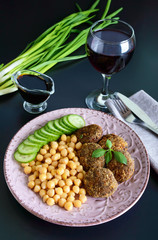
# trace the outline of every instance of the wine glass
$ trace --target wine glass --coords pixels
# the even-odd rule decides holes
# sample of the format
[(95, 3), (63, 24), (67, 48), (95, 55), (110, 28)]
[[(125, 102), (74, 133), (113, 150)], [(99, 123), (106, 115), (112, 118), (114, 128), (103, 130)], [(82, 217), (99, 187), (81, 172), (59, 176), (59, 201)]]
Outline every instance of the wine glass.
[(124, 69), (130, 60), (134, 52), (136, 43), (134, 30), (129, 24), (123, 21), (114, 19), (102, 19), (104, 20), (99, 20), (94, 23), (91, 27), (87, 39), (86, 46), (86, 50), (88, 58), (93, 67), (102, 74), (103, 80), (103, 85), (101, 90), (95, 90), (89, 94), (86, 98), (86, 103), (88, 108), (108, 112), (106, 105), (106, 100), (112, 97), (113, 93), (109, 93), (109, 81), (112, 75)]

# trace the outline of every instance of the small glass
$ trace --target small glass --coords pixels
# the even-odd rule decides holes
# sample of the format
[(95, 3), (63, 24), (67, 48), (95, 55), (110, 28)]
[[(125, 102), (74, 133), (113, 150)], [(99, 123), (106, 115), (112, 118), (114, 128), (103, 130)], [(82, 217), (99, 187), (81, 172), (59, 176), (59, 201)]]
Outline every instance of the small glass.
[(94, 68), (99, 72), (100, 72), (103, 78), (102, 89), (95, 90), (88, 95), (85, 100), (88, 108), (99, 110), (106, 112), (109, 112), (106, 106), (106, 102), (108, 98), (112, 97), (113, 93), (109, 92), (109, 82), (113, 74), (114, 74), (124, 69), (131, 59), (134, 52), (136, 43), (134, 30), (129, 24), (123, 21), (114, 19), (102, 19), (104, 20), (99, 20), (94, 23), (90, 29), (87, 39), (86, 46), (87, 57)]
[(30, 70), (21, 70), (12, 75), (12, 80), (17, 87), (19, 92), (24, 100), (23, 107), (26, 111), (33, 114), (37, 114), (43, 112), (47, 107), (47, 101), (50, 96), (51, 95), (55, 92), (55, 88), (53, 79), (50, 77), (46, 75), (36, 71)]

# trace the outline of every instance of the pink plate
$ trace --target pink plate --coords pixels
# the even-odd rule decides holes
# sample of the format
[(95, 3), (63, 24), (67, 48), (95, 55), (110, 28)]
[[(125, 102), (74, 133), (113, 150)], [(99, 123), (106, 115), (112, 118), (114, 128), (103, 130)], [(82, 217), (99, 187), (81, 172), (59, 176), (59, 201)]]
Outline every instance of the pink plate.
[[(70, 226), (91, 226), (107, 222), (116, 218), (130, 209), (139, 199), (142, 195), (147, 185), (149, 177), (150, 165), (147, 152), (142, 142), (135, 132), (123, 122), (110, 115), (106, 114), (102, 112), (83, 108), (66, 108), (49, 112), (39, 116), (29, 122), (18, 131), (11, 141), (6, 152), (4, 162), (4, 173), (7, 185), (15, 198), (23, 207), (33, 214), (42, 219), (49, 222), (61, 225)], [(123, 137), (128, 142), (129, 150), (135, 162), (135, 171), (133, 177), (129, 180), (119, 185), (117, 190), (110, 198), (95, 198), (89, 197), (86, 203), (82, 205), (80, 209), (74, 208), (70, 212), (63, 209), (56, 205), (52, 206), (48, 206), (47, 204), (43, 203), (39, 195), (35, 193), (27, 187), (27, 177), (23, 172), (23, 170), (19, 163), (14, 160), (13, 154), (19, 143), (25, 139), (28, 135), (32, 133), (37, 129), (41, 127), (49, 121), (60, 117), (67, 114), (72, 114), (74, 113), (83, 116), (86, 122), (86, 125), (93, 124), (98, 124), (103, 128), (104, 134), (113, 133)]]

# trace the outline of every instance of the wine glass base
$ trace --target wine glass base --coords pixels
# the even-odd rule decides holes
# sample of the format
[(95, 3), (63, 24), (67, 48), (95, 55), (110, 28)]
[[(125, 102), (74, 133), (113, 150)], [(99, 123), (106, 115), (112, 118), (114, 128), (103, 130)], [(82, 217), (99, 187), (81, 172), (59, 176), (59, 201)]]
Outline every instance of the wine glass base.
[(44, 111), (47, 107), (47, 102), (45, 102), (35, 105), (37, 104), (32, 104), (25, 101), (24, 100), (23, 107), (25, 110), (26, 111), (32, 114), (38, 114)]
[(87, 107), (91, 109), (102, 111), (108, 113), (109, 113), (109, 111), (106, 105), (105, 104), (106, 100), (110, 98), (111, 94), (107, 95), (106, 96), (101, 94), (101, 90), (97, 89), (99, 90), (95, 90), (88, 95), (85, 100)]

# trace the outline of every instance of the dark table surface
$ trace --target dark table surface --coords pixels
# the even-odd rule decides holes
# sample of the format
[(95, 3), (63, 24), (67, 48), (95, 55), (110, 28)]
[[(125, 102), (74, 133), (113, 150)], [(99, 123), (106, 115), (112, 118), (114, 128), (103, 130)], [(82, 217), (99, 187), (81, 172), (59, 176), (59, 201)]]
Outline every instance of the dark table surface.
[[(14, 239), (30, 239), (55, 239), (59, 240), (64, 239), (115, 239), (119, 240), (132, 239), (155, 239), (157, 235), (158, 204), (158, 177), (152, 168), (151, 171), (148, 185), (141, 199), (127, 212), (121, 216), (107, 223), (91, 227), (66, 227), (53, 224), (43, 221), (25, 210), (14, 198), (7, 187), (4, 177), (3, 170), (3, 162), (4, 156), (7, 146), (14, 135), (25, 123), (36, 117), (24, 111), (22, 107), (23, 100), (19, 94), (16, 92), (11, 94), (0, 97), (0, 137), (1, 135), (0, 165), (0, 238), (5, 240)], [(158, 30), (157, 26), (158, 18), (158, 0), (131, 0), (127, 1), (119, 0), (113, 0), (110, 11), (113, 11), (122, 6), (124, 7), (123, 12), (119, 14), (122, 20), (129, 22), (134, 28), (136, 33), (137, 45), (135, 53), (130, 63), (123, 71), (113, 76), (109, 87), (114, 91), (119, 91), (128, 96), (141, 89), (145, 91), (158, 101), (158, 96), (157, 92), (158, 86), (158, 63), (157, 58), (158, 46), (157, 48)], [(29, 43), (50, 26), (76, 10), (75, 5), (75, 1), (54, 0), (12, 1), (7, 0), (1, 1), (0, 8), (0, 20), (1, 24), (0, 31), (0, 62), (6, 63), (15, 58), (24, 48)], [(101, 87), (102, 81), (100, 74), (93, 69), (87, 59), (57, 66), (48, 73), (55, 80), (56, 92), (49, 100), (46, 112), (62, 108), (73, 107), (86, 107), (84, 99), (89, 92), (96, 88)], [(87, 9), (94, 2), (91, 0), (77, 0), (82, 9)], [(100, 0), (99, 9), (103, 11), (106, 1)]]

